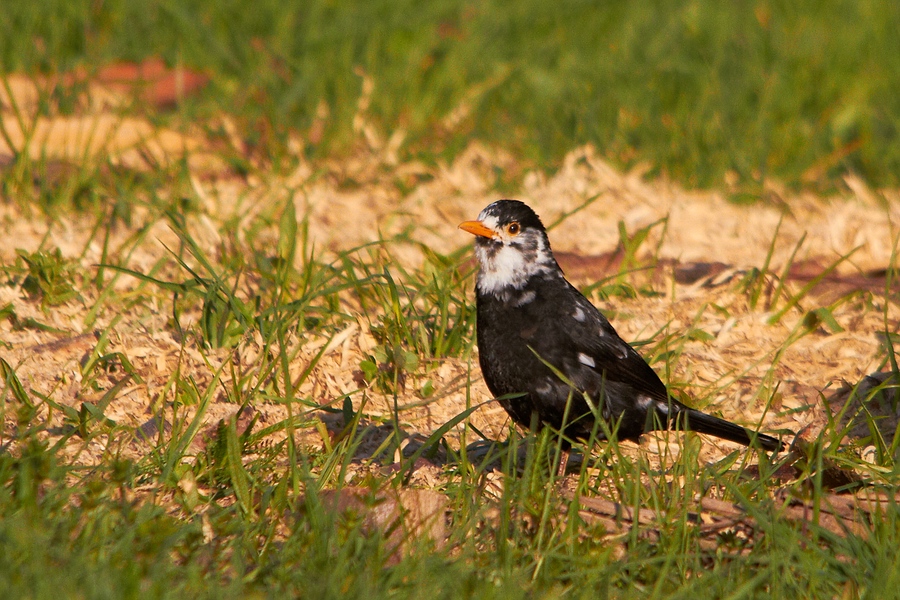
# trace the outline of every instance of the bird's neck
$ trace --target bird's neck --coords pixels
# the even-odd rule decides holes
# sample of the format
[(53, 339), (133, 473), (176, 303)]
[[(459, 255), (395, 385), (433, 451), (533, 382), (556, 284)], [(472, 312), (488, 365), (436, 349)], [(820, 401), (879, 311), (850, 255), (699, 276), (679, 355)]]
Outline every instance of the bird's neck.
[(537, 296), (542, 286), (552, 282), (565, 281), (563, 273), (554, 262), (553, 266), (549, 265), (544, 269), (534, 271), (529, 276), (515, 279), (497, 277), (495, 273), (482, 269), (479, 273), (476, 283), (476, 291), (480, 298), (491, 298), (509, 307), (522, 307), (532, 302)]

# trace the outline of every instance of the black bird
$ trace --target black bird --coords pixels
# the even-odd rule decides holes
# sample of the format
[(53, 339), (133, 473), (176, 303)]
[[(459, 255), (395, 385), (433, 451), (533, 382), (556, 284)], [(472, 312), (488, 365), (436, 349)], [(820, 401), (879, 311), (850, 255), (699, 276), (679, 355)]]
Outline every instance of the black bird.
[(687, 407), (671, 397), (657, 374), (631, 346), (620, 338), (608, 320), (567, 280), (552, 253), (545, 228), (536, 213), (524, 203), (514, 200), (499, 200), (486, 207), (475, 221), (462, 222), (458, 227), (476, 236), (475, 251), (480, 267), (476, 285), (478, 358), (487, 385), (494, 397), (521, 394), (499, 401), (515, 422), (529, 428), (533, 412), (540, 423), (564, 431), (565, 437), (587, 439), (594, 429), (599, 439), (605, 439), (604, 427), (595, 427), (595, 414), (599, 413), (610, 431), (614, 431), (619, 439), (635, 440), (646, 431), (676, 427), (688, 429), (748, 446), (755, 443), (767, 451), (781, 451), (784, 445), (777, 439)]

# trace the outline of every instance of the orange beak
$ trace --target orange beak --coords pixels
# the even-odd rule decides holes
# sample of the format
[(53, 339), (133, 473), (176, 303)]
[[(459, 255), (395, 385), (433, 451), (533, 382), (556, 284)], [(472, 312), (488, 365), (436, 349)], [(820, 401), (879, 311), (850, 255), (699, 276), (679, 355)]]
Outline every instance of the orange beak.
[(481, 221), (466, 221), (458, 225), (458, 228), (474, 235), (491, 239), (496, 237), (497, 233), (484, 225)]

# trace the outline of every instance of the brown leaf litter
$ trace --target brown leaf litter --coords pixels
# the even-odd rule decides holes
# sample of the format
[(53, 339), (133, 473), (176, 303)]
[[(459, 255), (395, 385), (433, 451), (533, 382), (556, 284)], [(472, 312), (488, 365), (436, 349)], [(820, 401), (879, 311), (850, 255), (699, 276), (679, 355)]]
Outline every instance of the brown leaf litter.
[(447, 535), (446, 516), (449, 502), (444, 494), (424, 489), (401, 489), (385, 487), (378, 490), (356, 487), (345, 487), (338, 490), (326, 490), (320, 493), (317, 499), (325, 510), (335, 515), (340, 519), (361, 521), (363, 532), (368, 535), (380, 534), (385, 536), (388, 555), (387, 564), (396, 564), (404, 553), (426, 541), (438, 548), (442, 546)]
[[(800, 528), (813, 527), (839, 537), (851, 535), (867, 538), (871, 530), (871, 523), (889, 510), (896, 510), (898, 498), (884, 493), (864, 492), (857, 495), (824, 494), (814, 507), (810, 502), (790, 497), (778, 498), (772, 510), (773, 518), (797, 524)], [(743, 540), (739, 553), (749, 553), (760, 525), (741, 505), (706, 497), (700, 499), (697, 508), (688, 512), (687, 519), (697, 530), (700, 548), (713, 552), (722, 548), (722, 535), (727, 533)], [(577, 498), (579, 516), (589, 524), (603, 527), (608, 535), (622, 535), (633, 527), (640, 526), (641, 535), (657, 539), (667, 527), (666, 517), (652, 509), (628, 506), (601, 498)], [(574, 500), (575, 496), (568, 493), (568, 500)]]
[[(180, 131), (156, 126), (147, 118), (136, 114), (136, 105), (160, 109), (170, 108), (186, 97), (196, 93), (206, 85), (209, 76), (182, 67), (169, 69), (159, 58), (150, 58), (141, 63), (118, 62), (101, 67), (92, 75), (82, 69), (50, 76), (5, 75), (0, 91), (0, 112), (4, 132), (0, 139), (0, 166), (11, 163), (13, 155), (24, 153), (32, 160), (49, 163), (50, 171), (71, 170), (82, 164), (98, 161), (138, 170), (154, 169), (186, 158), (196, 172), (221, 171), (225, 163), (211, 152), (198, 127), (183, 126)], [(57, 104), (56, 91), (70, 97), (77, 109), (70, 114), (47, 116), (42, 112), (42, 104)]]

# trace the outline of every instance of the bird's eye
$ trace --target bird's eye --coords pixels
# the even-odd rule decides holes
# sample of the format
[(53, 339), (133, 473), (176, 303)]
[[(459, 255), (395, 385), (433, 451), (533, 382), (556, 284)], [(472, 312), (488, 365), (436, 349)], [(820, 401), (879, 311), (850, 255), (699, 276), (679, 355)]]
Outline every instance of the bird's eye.
[(521, 227), (520, 227), (519, 223), (515, 222), (508, 224), (507, 228), (507, 233), (511, 235), (517, 235), (520, 231)]

